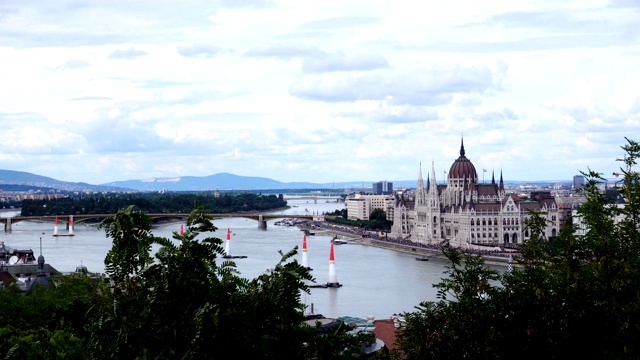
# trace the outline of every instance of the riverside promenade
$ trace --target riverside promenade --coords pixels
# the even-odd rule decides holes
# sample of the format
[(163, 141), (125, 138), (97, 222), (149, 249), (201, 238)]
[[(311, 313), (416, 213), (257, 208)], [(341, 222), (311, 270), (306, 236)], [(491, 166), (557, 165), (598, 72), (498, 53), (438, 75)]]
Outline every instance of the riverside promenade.
[[(307, 225), (297, 225), (302, 230), (314, 231), (318, 235), (334, 236), (349, 243), (358, 244), (366, 246), (372, 246), (405, 253), (413, 254), (417, 256), (426, 256), (432, 258), (446, 259), (438, 245), (426, 245), (413, 243), (406, 240), (402, 240), (382, 238), (372, 233), (369, 237), (362, 237), (362, 229), (353, 229), (346, 226), (337, 226), (333, 227), (330, 223), (319, 224), (315, 223), (313, 228)], [(475, 249), (462, 249), (463, 251), (481, 255), (485, 261), (486, 264), (500, 266), (508, 266), (508, 258), (509, 254), (517, 254), (517, 252), (481, 250)]]

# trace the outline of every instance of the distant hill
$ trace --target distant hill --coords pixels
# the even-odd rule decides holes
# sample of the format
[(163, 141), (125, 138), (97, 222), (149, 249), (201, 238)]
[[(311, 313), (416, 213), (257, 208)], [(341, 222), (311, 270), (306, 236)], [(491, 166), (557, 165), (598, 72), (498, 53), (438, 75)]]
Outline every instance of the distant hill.
[(49, 191), (53, 190), (68, 191), (149, 191), (196, 191), (219, 190), (223, 191), (236, 190), (242, 190), (255, 191), (259, 190), (334, 189), (338, 190), (363, 186), (370, 187), (372, 182), (311, 183), (307, 182), (282, 182), (262, 177), (241, 176), (228, 173), (220, 173), (204, 177), (189, 176), (169, 178), (156, 178), (137, 180), (118, 181), (97, 185), (82, 183), (60, 181), (52, 178), (21, 171), (5, 170), (0, 170), (0, 190), (7, 191)]
[(93, 185), (85, 183), (66, 182), (47, 177), (26, 172), (7, 170), (0, 170), (0, 188), (4, 191), (42, 191), (44, 192), (52, 190), (69, 191), (102, 191), (125, 190), (120, 188), (116, 189), (107, 186), (97, 185)]
[[(155, 178), (139, 180), (118, 181), (104, 184), (104, 186), (128, 188), (144, 191), (194, 191), (219, 190), (227, 191), (232, 190), (258, 190), (299, 189), (342, 189), (349, 187), (361, 186), (362, 183), (353, 182), (331, 183), (287, 182), (282, 182), (267, 178), (261, 177), (240, 176), (228, 173), (219, 173), (214, 175), (198, 177), (194, 176), (189, 176), (170, 178)], [(370, 187), (372, 182), (365, 182), (364, 185)]]

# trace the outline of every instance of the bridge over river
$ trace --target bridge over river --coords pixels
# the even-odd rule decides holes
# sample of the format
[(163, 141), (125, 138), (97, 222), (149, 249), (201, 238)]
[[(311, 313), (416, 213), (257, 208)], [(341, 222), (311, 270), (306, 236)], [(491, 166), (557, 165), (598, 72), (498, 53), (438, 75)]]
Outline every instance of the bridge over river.
[[(11, 224), (23, 221), (50, 222), (54, 224), (57, 220), (65, 224), (67, 230), (75, 223), (85, 222), (89, 220), (100, 221), (109, 216), (115, 214), (77, 214), (72, 216), (17, 216), (0, 218), (0, 223), (4, 224), (4, 228), (5, 232), (11, 232)], [(258, 221), (258, 228), (267, 230), (267, 221), (280, 218), (299, 219), (317, 221), (325, 221), (325, 215), (304, 215), (261, 213), (208, 213), (208, 215), (214, 218), (246, 218)], [(146, 213), (152, 219), (188, 219), (189, 213)]]
[(331, 195), (320, 195), (316, 196), (314, 195), (304, 195), (287, 194), (282, 198), (285, 200), (313, 200), (313, 203), (318, 203), (318, 200), (321, 200), (323, 202), (337, 202), (342, 201), (343, 198), (341, 196)]

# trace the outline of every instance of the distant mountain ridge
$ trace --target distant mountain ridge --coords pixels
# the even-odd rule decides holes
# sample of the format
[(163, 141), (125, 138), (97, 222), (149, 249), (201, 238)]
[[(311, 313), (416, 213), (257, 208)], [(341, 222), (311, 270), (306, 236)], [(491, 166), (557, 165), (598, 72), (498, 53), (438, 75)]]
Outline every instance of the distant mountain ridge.
[[(228, 173), (220, 173), (208, 176), (188, 176), (165, 178), (152, 178), (136, 180), (117, 181), (98, 185), (94, 185), (81, 182), (67, 182), (22, 171), (0, 170), (0, 190), (9, 191), (18, 191), (16, 186), (20, 186), (26, 191), (39, 189), (43, 191), (53, 190), (68, 191), (155, 191), (209, 191), (213, 190), (228, 191), (248, 191), (271, 190), (333, 189), (340, 191), (347, 189), (355, 189), (370, 188), (375, 181), (317, 183), (305, 182), (282, 182), (263, 177), (241, 176)], [(394, 187), (416, 188), (418, 180), (393, 180)], [(504, 182), (511, 184), (538, 184), (571, 183), (571, 181), (536, 181), (532, 182), (516, 181)]]
[(26, 172), (9, 170), (0, 170), (0, 190), (9, 191), (46, 191), (55, 190), (76, 192), (93, 191), (182, 191), (233, 190), (243, 190), (254, 191), (258, 190), (301, 189), (334, 189), (341, 190), (347, 187), (354, 187), (371, 186), (371, 182), (312, 183), (308, 182), (292, 182), (286, 183), (267, 178), (235, 175), (228, 173), (220, 173), (208, 176), (189, 176), (165, 178), (153, 178), (137, 180), (116, 181), (104, 184), (94, 185), (82, 182), (68, 182)]
[[(228, 191), (231, 190), (260, 190), (299, 189), (343, 189), (346, 187), (360, 187), (362, 183), (354, 182), (328, 183), (292, 182), (281, 182), (269, 178), (261, 177), (241, 176), (228, 173), (219, 173), (213, 175), (200, 177), (194, 176), (190, 176), (167, 178), (156, 178), (137, 180), (119, 181), (102, 184), (106, 186), (119, 187), (136, 189), (142, 191), (195, 191), (218, 190)], [(364, 182), (365, 186), (371, 186), (371, 182)]]
[(93, 185), (81, 182), (67, 182), (58, 180), (48, 177), (20, 171), (6, 170), (0, 169), (0, 189), (7, 191), (27, 191), (31, 190), (35, 191), (39, 190), (44, 191), (50, 190), (73, 191), (123, 191), (121, 188), (115, 189), (109, 186)]

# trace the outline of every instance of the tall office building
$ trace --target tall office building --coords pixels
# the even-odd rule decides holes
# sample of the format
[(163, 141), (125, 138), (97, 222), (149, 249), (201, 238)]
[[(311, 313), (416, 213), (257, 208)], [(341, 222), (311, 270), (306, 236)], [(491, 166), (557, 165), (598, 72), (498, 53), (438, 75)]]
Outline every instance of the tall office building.
[(584, 176), (582, 175), (575, 175), (573, 178), (573, 191), (575, 191), (582, 188), (584, 184)]
[(381, 181), (379, 182), (373, 183), (372, 188), (374, 196), (375, 195), (386, 195), (393, 194), (393, 182)]

